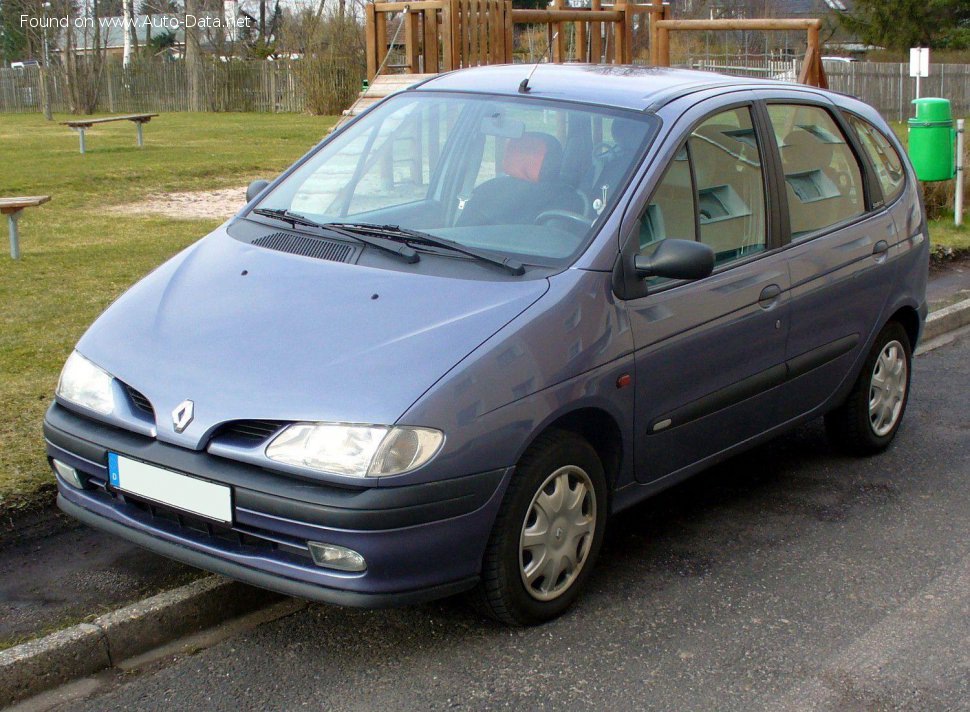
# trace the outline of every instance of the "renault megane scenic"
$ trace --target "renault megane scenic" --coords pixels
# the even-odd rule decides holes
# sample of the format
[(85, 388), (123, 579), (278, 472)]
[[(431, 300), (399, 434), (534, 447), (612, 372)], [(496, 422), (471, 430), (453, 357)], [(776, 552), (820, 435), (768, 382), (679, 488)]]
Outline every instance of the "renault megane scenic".
[(592, 571), (609, 517), (703, 468), (799, 424), (823, 415), (833, 440), (855, 454), (876, 453), (891, 444), (907, 404), (911, 359), (926, 313), (927, 229), (917, 183), (898, 141), (874, 109), (852, 98), (800, 85), (656, 68), (542, 65), (486, 67), (441, 75), (386, 99), (324, 140), (276, 180), (254, 182), (242, 212), (134, 285), (90, 326), (65, 365), (43, 428), (62, 509), (82, 521), (172, 558), (294, 596), (354, 606), (399, 605), (467, 591), (482, 611), (511, 625), (553, 619), (573, 603)]

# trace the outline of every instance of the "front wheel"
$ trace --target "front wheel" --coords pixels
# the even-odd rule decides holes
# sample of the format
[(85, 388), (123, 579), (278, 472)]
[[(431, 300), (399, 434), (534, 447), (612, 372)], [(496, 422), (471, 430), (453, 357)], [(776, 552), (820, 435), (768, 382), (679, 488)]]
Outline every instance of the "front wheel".
[(519, 463), (504, 498), (485, 553), (481, 583), (472, 594), (472, 601), (481, 612), (509, 625), (532, 625), (558, 617), (572, 604), (589, 574), (602, 542), (607, 514), (607, 487), (602, 465), (594, 449), (581, 436), (557, 430), (540, 436)]
[(887, 324), (877, 338), (862, 370), (845, 403), (825, 417), (826, 429), (831, 439), (843, 449), (853, 454), (864, 455), (877, 453), (887, 448), (898, 430), (908, 401), (912, 354), (908, 335), (899, 323), (892, 322)]

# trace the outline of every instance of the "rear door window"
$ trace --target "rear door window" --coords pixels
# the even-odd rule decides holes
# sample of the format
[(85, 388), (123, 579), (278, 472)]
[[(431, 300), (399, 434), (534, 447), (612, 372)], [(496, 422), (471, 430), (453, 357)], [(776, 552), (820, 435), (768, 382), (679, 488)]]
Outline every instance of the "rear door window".
[(828, 111), (818, 106), (789, 104), (769, 104), (768, 111), (779, 149), (785, 180), (792, 240), (798, 240), (863, 214), (865, 207), (861, 168), (844, 135)]

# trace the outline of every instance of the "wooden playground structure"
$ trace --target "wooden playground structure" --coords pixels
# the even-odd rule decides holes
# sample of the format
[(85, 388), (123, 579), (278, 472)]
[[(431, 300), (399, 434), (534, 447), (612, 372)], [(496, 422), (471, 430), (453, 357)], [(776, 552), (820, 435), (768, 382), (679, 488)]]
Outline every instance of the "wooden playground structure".
[[(658, 0), (645, 4), (622, 0), (609, 4), (599, 0), (590, 0), (590, 8), (573, 8), (558, 0), (546, 9), (515, 9), (509, 0), (406, 0), (395, 2), (371, 2), (366, 5), (366, 46), (368, 86), (344, 116), (356, 115), (381, 98), (439, 72), (468, 67), (513, 62), (513, 34), (515, 25), (545, 26), (551, 63), (576, 62), (599, 64), (632, 64), (634, 60), (634, 33), (648, 32), (649, 63), (655, 66), (670, 66), (670, 34), (674, 32), (746, 30), (750, 31), (806, 31), (806, 50), (797, 81), (813, 86), (828, 87), (821, 60), (818, 19), (766, 19), (690, 20), (671, 19), (669, 6)], [(389, 62), (396, 50), (403, 50), (403, 61)]]
[[(509, 0), (408, 0), (395, 2), (371, 2), (366, 5), (367, 72), (369, 81), (392, 70), (410, 74), (431, 74), (466, 67), (513, 62), (513, 29), (515, 25), (545, 25), (552, 63), (571, 62), (630, 64), (634, 59), (634, 31), (648, 30), (649, 61), (653, 66), (670, 66), (670, 37), (671, 32), (748, 30), (775, 31), (806, 31), (807, 49), (798, 81), (824, 87), (825, 78), (821, 62), (819, 36), (821, 21), (817, 19), (676, 20), (670, 17), (669, 6), (658, 0), (646, 4), (617, 0), (610, 4), (597, 0), (590, 0), (590, 8), (575, 8), (564, 5), (564, 0), (554, 0), (549, 9), (514, 9)], [(389, 53), (396, 48), (403, 48), (404, 63), (388, 65)], [(389, 34), (392, 23), (396, 29)]]

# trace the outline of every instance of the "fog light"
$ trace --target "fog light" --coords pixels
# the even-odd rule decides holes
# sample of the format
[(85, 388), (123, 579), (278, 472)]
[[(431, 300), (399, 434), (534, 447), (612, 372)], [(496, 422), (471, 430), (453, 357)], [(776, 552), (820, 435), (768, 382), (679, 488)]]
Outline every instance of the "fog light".
[(76, 488), (80, 489), (84, 489), (84, 484), (81, 480), (75, 468), (64, 463), (56, 459), (52, 459), (52, 464), (53, 468), (57, 475), (66, 482)]
[(359, 553), (347, 548), (330, 544), (308, 541), (308, 547), (316, 565), (323, 567), (352, 572), (363, 572), (366, 568), (365, 558)]

